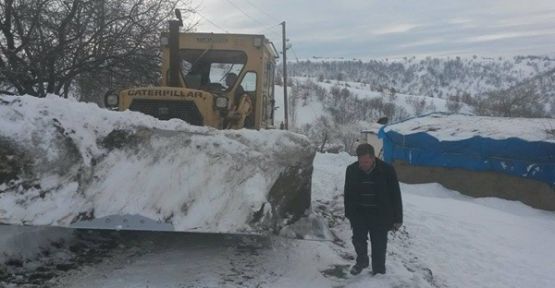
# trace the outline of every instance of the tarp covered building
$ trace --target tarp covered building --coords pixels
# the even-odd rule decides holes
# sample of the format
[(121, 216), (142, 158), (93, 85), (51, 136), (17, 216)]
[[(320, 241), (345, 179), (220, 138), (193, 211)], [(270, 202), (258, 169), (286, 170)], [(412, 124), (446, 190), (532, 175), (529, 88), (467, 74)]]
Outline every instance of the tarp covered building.
[(378, 134), (383, 141), (384, 160), (395, 165), (402, 182), (414, 183), (437, 182), (449, 188), (474, 196), (494, 196), (512, 200), (518, 200), (535, 207), (555, 211), (555, 119), (505, 118), (435, 113), (384, 126)]

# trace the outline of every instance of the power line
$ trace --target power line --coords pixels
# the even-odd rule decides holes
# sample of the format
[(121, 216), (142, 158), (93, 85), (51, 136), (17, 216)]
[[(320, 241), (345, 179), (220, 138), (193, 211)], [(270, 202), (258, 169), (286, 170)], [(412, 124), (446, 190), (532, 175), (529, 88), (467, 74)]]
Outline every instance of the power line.
[[(267, 34), (268, 31), (278, 28), (280, 24), (275, 24), (269, 25), (265, 24), (248, 14), (246, 11), (230, 0), (225, 0), (237, 10), (238, 10), (244, 15), (262, 26), (260, 34)], [(229, 31), (212, 21), (207, 17), (203, 15), (197, 11), (192, 11), (195, 13), (202, 17), (202, 18), (216, 27), (228, 33)], [(262, 10), (262, 9), (258, 7), (251, 2), (246, 0), (249, 4), (260, 11), (264, 14), (278, 21), (276, 18)], [(277, 38), (281, 37), (277, 31), (271, 31), (271, 34)]]
[[(262, 28), (262, 33), (263, 33), (267, 32), (271, 30), (280, 28), (280, 23), (276, 24), (273, 24), (268, 26), (264, 28)], [(276, 32), (278, 31), (273, 31)]]
[[(262, 28), (262, 32), (259, 33), (262, 34), (267, 35), (265, 34), (272, 35), (280, 40), (281, 37), (281, 32), (275, 31), (271, 31), (271, 33), (270, 34), (266, 33), (271, 30), (280, 28), (281, 22), (281, 20), (279, 20), (275, 17), (272, 15), (268, 13), (258, 6), (249, 0), (245, 0), (248, 4), (267, 16), (280, 23), (276, 24), (270, 25), (264, 28)], [(254, 19), (252, 20), (254, 20), (259, 23), (261, 23), (260, 22)], [(229, 3), (230, 0), (228, 0)], [(244, 14), (246, 15), (247, 14), (243, 13)], [(235, 5), (234, 6), (237, 8)]]
[(253, 7), (260, 11), (264, 14), (277, 21), (280, 22), (280, 20), (279, 20), (272, 15), (268, 13), (267, 13), (262, 9), (253, 3), (249, 0), (244, 0), (248, 3)]
[[(278, 31), (272, 29), (278, 29), (280, 24), (276, 24), (278, 25), (273, 25), (262, 31), (259, 33), (261, 34), (269, 36), (272, 35), (274, 37), (280, 40), (281, 42), (281, 33), (282, 32)], [(269, 38), (271, 37), (267, 37)]]
[[(282, 24), (275, 24), (267, 26), (263, 23), (251, 16), (238, 6), (230, 0), (225, 0), (243, 14), (252, 20), (266, 27), (262, 30), (261, 34), (266, 34), (267, 32), (271, 32), (270, 34), (280, 39), (281, 35), (276, 31), (272, 29), (277, 29)], [(193, 11), (205, 20), (213, 25), (219, 29), (229, 34), (229, 31), (212, 21), (208, 18), (197, 11)], [(267, 13), (260, 8), (255, 5), (249, 0), (245, 0), (252, 6), (260, 11), (264, 14), (278, 21), (275, 17)], [(293, 47), (291, 46), (292, 51), (298, 63), (299, 60), (297, 54)]]
[(226, 33), (229, 33), (229, 31), (228, 31), (212, 21), (206, 17), (201, 14), (200, 12), (196, 11), (193, 12), (196, 14), (197, 14), (204, 19), (216, 27), (220, 29)]
[(299, 59), (295, 50), (293, 46), (290, 47), (292, 51), (295, 56), (297, 63), (299, 62)]
[(229, 3), (246, 16), (259, 24), (263, 25), (261, 26), (265, 26), (267, 25), (259, 21), (253, 17), (248, 14), (242, 9), (230, 0), (225, 0)]

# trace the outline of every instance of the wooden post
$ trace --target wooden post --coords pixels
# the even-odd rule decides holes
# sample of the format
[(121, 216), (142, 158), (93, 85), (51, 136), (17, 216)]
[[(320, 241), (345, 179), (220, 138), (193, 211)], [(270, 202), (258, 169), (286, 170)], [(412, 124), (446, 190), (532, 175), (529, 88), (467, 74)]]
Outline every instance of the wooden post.
[(284, 122), (284, 126), (285, 130), (288, 130), (288, 108), (287, 87), (287, 60), (286, 53), (287, 49), (286, 36), (286, 22), (284, 21), (281, 23), (282, 27), (282, 35), (283, 49), (283, 71), (284, 99), (284, 111), (285, 115)]

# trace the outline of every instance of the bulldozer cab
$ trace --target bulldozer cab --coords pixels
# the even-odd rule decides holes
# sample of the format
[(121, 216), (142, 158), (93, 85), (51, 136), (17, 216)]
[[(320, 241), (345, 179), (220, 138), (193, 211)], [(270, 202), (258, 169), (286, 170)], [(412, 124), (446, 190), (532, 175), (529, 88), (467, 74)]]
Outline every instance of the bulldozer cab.
[(198, 126), (209, 126), (220, 129), (231, 128), (248, 128), (257, 129), (274, 127), (274, 68), (278, 54), (272, 43), (263, 35), (199, 33), (180, 33), (170, 26), (170, 32), (161, 34), (162, 55), (161, 80), (160, 87), (147, 87), (127, 89), (120, 93), (118, 101), (119, 110), (130, 110), (143, 112), (163, 120), (178, 118)]

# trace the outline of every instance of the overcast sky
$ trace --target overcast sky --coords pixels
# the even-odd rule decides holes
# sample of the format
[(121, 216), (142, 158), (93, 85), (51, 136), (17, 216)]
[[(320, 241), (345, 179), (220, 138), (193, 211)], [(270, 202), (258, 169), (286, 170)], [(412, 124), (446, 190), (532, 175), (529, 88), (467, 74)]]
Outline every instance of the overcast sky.
[(490, 56), (537, 55), (555, 55), (555, 0), (359, 0), (345, 0), (341, 1), (319, 0), (298, 1), (290, 0), (192, 0), (199, 11), (195, 18), (200, 21), (197, 31), (201, 32), (266, 34), (281, 52), (281, 26), (277, 26), (284, 19), (287, 23), (287, 34), (293, 49), (287, 51), (289, 57), (309, 58), (315, 56), (325, 57), (374, 58), (413, 56), (467, 56), (471, 55)]

